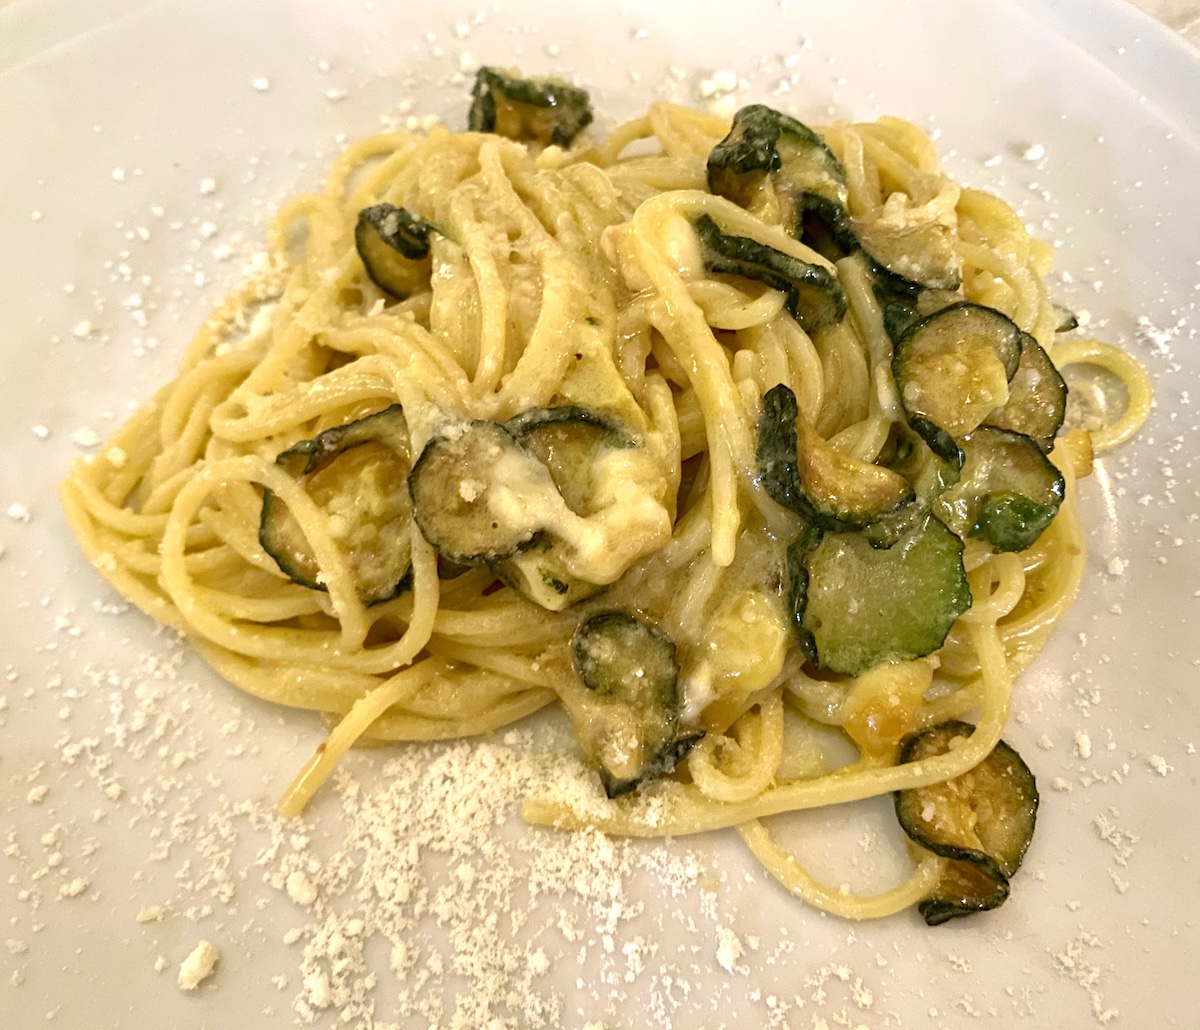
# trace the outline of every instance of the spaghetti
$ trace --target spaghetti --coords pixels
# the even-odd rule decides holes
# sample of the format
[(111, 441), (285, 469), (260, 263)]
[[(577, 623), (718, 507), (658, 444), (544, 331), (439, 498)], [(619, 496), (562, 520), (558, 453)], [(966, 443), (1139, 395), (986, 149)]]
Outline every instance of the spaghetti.
[[(489, 733), (561, 699), (618, 793), (636, 782), (638, 793), (585, 806), (552, 796), (525, 801), (527, 821), (632, 835), (677, 835), (733, 825), (770, 872), (801, 899), (852, 919), (886, 915), (930, 896), (948, 860), (924, 850), (908, 883), (870, 898), (823, 888), (768, 836), (762, 817), (955, 781), (994, 752), (1008, 717), (1012, 679), (1036, 654), (1078, 590), (1085, 560), (1073, 482), (1090, 470), (1091, 453), (1128, 439), (1149, 411), (1150, 387), (1138, 363), (1097, 341), (1054, 342), (1061, 317), (1045, 290), (1051, 255), (1001, 200), (948, 179), (927, 136), (898, 118), (822, 130), (846, 222), (788, 226), (785, 190), (714, 194), (713, 148), (735, 145), (728, 121), (661, 102), (596, 145), (554, 136), (537, 83), (503, 93), (501, 75), (471, 109), (489, 131), (380, 134), (352, 144), (332, 165), (322, 191), (288, 200), (268, 227), (269, 264), (218, 307), (186, 351), (177, 377), (131, 417), (96, 458), (77, 461), (60, 494), (78, 543), (103, 577), (147, 614), (184, 634), (222, 677), (258, 698), (324, 714), (332, 733), (279, 804), (284, 815), (298, 814), (348, 748), (363, 743), (430, 740)], [(908, 292), (915, 319), (964, 301), (994, 309), (1058, 363), (1094, 363), (1124, 380), (1131, 400), (1117, 425), (1060, 434), (1050, 456), (1064, 483), (1057, 515), (1029, 546), (1005, 550), (970, 532), (954, 543), (969, 595), (933, 653), (898, 654), (852, 673), (820, 668), (792, 633), (800, 615), (787, 595), (788, 546), (809, 522), (765, 489), (761, 438), (765, 396), (784, 385), (793, 397), (802, 446), (855, 470), (895, 466), (899, 435), (926, 447), (893, 372), (899, 337), (890, 300), (913, 267), (891, 251), (898, 240), (952, 263), (955, 280)], [(513, 502), (488, 530), (514, 529), (519, 544), (451, 568), (442, 534), (379, 516), (412, 554), (382, 597), (363, 595), (359, 563), (334, 488), (287, 466), (285, 454), (335, 453), (330, 436), (399, 405), (407, 440), (385, 456), (411, 479), (431, 467), (430, 448), (450, 446), (485, 424), (505, 427), (493, 465), (454, 482), (454, 504)], [(589, 734), (590, 683), (579, 684), (580, 625), (602, 612), (630, 613), (625, 630), (670, 658), (677, 705), (656, 767), (627, 770)], [(582, 502), (572, 505), (553, 455), (562, 442), (528, 413), (570, 410), (596, 439)], [(978, 710), (977, 727), (944, 754), (897, 765), (902, 738)], [(287, 511), (289, 540), (315, 578), (291, 574), (268, 535), (265, 494)], [(853, 764), (833, 769), (806, 732), (817, 725), (838, 727), (861, 752)], [(843, 306), (823, 323), (804, 291), (815, 281)], [(412, 280), (401, 290), (369, 267), (376, 251)], [(863, 249), (829, 243), (850, 226)], [(395, 250), (401, 227), (415, 239), (411, 251)], [(555, 104), (579, 103), (555, 85)]]

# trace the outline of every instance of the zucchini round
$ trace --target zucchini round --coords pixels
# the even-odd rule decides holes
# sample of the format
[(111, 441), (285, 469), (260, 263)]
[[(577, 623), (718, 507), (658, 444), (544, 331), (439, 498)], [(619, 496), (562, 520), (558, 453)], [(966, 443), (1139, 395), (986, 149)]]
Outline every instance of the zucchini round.
[(971, 606), (971, 596), (962, 561), (962, 542), (941, 523), (927, 515), (889, 548), (878, 548), (863, 534), (827, 533), (803, 555), (804, 590), (797, 589), (798, 577), (792, 572), (792, 595), (798, 634), (811, 662), (818, 668), (854, 676), (886, 661), (908, 661), (931, 653), (942, 645), (954, 621)]
[[(408, 429), (400, 404), (366, 417), (325, 431), (280, 453), (275, 462), (290, 473), (325, 515), (328, 531), (350, 565), (358, 598), (366, 605), (385, 601), (407, 589), (411, 578), (411, 529), (412, 507), (407, 484), (411, 464)], [(288, 578), (309, 589), (326, 590), (315, 555), (291, 512), (272, 491), (264, 491), (258, 536), (261, 545)]]
[(989, 416), (984, 424), (1014, 431), (1031, 437), (1044, 453), (1049, 453), (1065, 418), (1068, 391), (1065, 381), (1045, 351), (1031, 335), (1022, 334), (1021, 356), (1017, 371), (1010, 383), (1008, 400), (1003, 407)]
[(950, 456), (947, 438), (957, 439), (978, 427), (992, 411), (1008, 402), (1009, 384), (1019, 366), (1023, 333), (1011, 320), (996, 310), (968, 302), (960, 302), (946, 307), (908, 327), (897, 342), (892, 364), (902, 406), (910, 424), (939, 455)]
[(701, 215), (693, 224), (701, 245), (705, 268), (712, 273), (736, 275), (756, 280), (783, 293), (788, 311), (808, 334), (840, 323), (845, 315), (848, 303), (845, 293), (835, 275), (821, 265), (809, 263), (747, 237), (724, 234), (709, 215)]
[[(917, 907), (929, 925), (937, 925), (949, 919), (995, 908), (1008, 899), (1010, 879), (1021, 866), (1034, 832), (1039, 798), (1035, 777), (1017, 751), (1001, 740), (987, 757), (972, 770), (946, 782), (894, 793), (897, 820), (915, 845), (950, 860), (934, 892)], [(903, 739), (898, 758), (899, 763), (919, 762), (948, 752), (958, 740), (964, 740), (975, 731), (971, 724), (952, 720)]]
[(599, 415), (577, 406), (532, 409), (518, 415), (506, 423), (506, 428), (533, 454), (547, 466), (555, 485), (571, 510), (582, 516), (592, 513), (593, 473), (597, 461), (605, 450), (629, 448), (633, 443), (619, 428)]
[(863, 251), (879, 266), (891, 274), (925, 288), (937, 290), (957, 290), (961, 283), (962, 262), (955, 247), (955, 235), (953, 229), (939, 222), (931, 221), (900, 227), (880, 222), (855, 219), (852, 224)]
[[(578, 406), (529, 409), (506, 422), (506, 427), (526, 449), (546, 465), (552, 480), (568, 508), (583, 517), (594, 514), (595, 472), (598, 462), (606, 450), (632, 447), (632, 441), (607, 419)], [(572, 574), (568, 567), (567, 545), (553, 533), (544, 533), (536, 546), (492, 565), (496, 575), (519, 593), (546, 610), (559, 611), (597, 593), (601, 587)]]
[(1007, 430), (983, 426), (961, 441), (965, 461), (959, 482), (941, 495), (934, 504), (934, 513), (962, 539), (972, 537), (984, 539), (998, 551), (1022, 551), (1033, 545), (1056, 515), (1065, 495), (1065, 480), (1031, 437)]
[(729, 134), (711, 150), (707, 162), (707, 177), (710, 191), (735, 202), (770, 223), (781, 223), (788, 233), (833, 261), (855, 251), (857, 244), (847, 211), (847, 190), (844, 169), (821, 136), (803, 123), (764, 105), (751, 105), (736, 112)]
[(504, 426), (492, 422), (476, 421), (452, 425), (429, 440), (408, 477), (414, 517), (425, 538), (447, 559), (461, 565), (476, 565), (500, 561), (536, 543), (541, 523), (540, 500), (556, 492), (547, 467), (523, 447)]
[(577, 735), (586, 753), (599, 764), (601, 779), (609, 798), (629, 791), (648, 780), (671, 770), (699, 736), (678, 734), (681, 709), (675, 644), (665, 634), (639, 619), (622, 611), (604, 611), (591, 616), (577, 628), (570, 645), (573, 666), (587, 693), (572, 707)]
[(518, 141), (534, 140), (542, 145), (570, 146), (576, 135), (592, 122), (593, 116), (587, 92), (582, 89), (548, 79), (526, 79), (509, 75), (492, 67), (481, 67), (477, 73), (468, 118), (468, 130), (476, 132), (494, 133)]

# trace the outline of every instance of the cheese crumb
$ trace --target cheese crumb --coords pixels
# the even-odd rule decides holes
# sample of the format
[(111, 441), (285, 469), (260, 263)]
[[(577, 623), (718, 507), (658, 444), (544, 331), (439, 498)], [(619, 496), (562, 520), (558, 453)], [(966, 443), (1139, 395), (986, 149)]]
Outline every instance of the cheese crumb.
[(83, 878), (78, 877), (60, 887), (59, 892), (59, 897), (64, 898), (75, 897), (82, 893), (86, 890), (89, 885), (89, 881)]
[(207, 940), (202, 940), (180, 965), (177, 981), (179, 988), (186, 991), (194, 990), (211, 975), (219, 957), (219, 951)]
[(1089, 735), (1084, 731), (1076, 731), (1074, 735), (1075, 747), (1077, 753), (1079, 757), (1086, 760), (1090, 758), (1092, 754), (1092, 748)]
[(264, 76), (259, 76), (250, 81), (253, 89), (260, 92), (266, 92), (270, 90), (272, 84), (270, 79)]
[(49, 788), (43, 784), (31, 788), (26, 797), (27, 803), (32, 805), (41, 803), (45, 799)]
[(7, 516), (17, 522), (29, 522), (31, 517), (30, 509), (25, 505), (20, 503), (13, 503), (7, 507)]
[(95, 430), (87, 426), (82, 426), (73, 433), (72, 440), (78, 447), (89, 448), (97, 446), (100, 441), (100, 436)]
[(1169, 765), (1163, 756), (1154, 754), (1149, 757), (1148, 762), (1151, 768), (1160, 775), (1165, 777), (1169, 772), (1173, 771), (1174, 767)]
[(294, 871), (287, 876), (286, 887), (289, 897), (298, 904), (306, 907), (311, 905), (316, 901), (317, 891), (311, 880), (302, 871)]
[(728, 972), (733, 972), (735, 962), (745, 953), (741, 941), (733, 931), (722, 926), (717, 932), (718, 942), (716, 957), (720, 966)]
[(1109, 575), (1116, 577), (1123, 575), (1130, 562), (1119, 557), (1114, 557), (1107, 563), (1107, 571)]
[(164, 914), (164, 910), (161, 906), (155, 905), (143, 907), (137, 914), (136, 918), (138, 923), (160, 922), (163, 918)]
[(207, 196), (215, 193), (217, 186), (215, 179), (209, 177), (201, 178), (199, 185), (199, 191), (201, 195)]
[(77, 338), (82, 339), (91, 335), (94, 330), (92, 322), (86, 319), (79, 322), (73, 329), (73, 335)]
[(1046, 152), (1045, 146), (1039, 143), (1035, 143), (1027, 148), (1022, 155), (1024, 160), (1033, 162), (1041, 160), (1045, 156)]

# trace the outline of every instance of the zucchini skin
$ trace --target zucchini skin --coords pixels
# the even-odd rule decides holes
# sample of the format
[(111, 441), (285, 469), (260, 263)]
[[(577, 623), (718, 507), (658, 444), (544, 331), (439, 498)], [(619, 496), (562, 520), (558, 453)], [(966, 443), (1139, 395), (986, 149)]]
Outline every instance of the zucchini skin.
[(633, 441), (617, 426), (607, 418), (579, 405), (564, 405), (550, 408), (532, 408), (518, 414), (505, 423), (506, 428), (521, 441), (543, 427), (569, 423), (581, 423), (605, 431), (607, 445), (616, 448), (633, 447)]
[(769, 496), (782, 506), (796, 513), (807, 516), (812, 507), (803, 495), (799, 477), (795, 421), (800, 414), (794, 393), (782, 383), (768, 391), (763, 400), (763, 413), (760, 419), (756, 453), (756, 460), (759, 476)]
[[(947, 785), (940, 784), (894, 792), (894, 805), (898, 822), (915, 845), (953, 862), (939, 887), (917, 907), (927, 924), (933, 927), (953, 918), (998, 908), (1010, 895), (1010, 880), (1022, 864), (1034, 832), (1040, 799), (1035, 776), (1015, 749), (1001, 740), (979, 766), (949, 783), (956, 784), (972, 776), (976, 792), (989, 786), (978, 782), (981, 778), (1001, 782), (1008, 796), (986, 799), (985, 812), (996, 816), (997, 833), (1005, 839), (990, 850), (982, 850), (935, 835), (932, 828), (933, 819), (924, 817), (928, 806), (943, 800)], [(969, 736), (976, 727), (955, 719), (902, 739), (897, 762), (902, 765), (947, 752), (951, 739)], [(976, 827), (990, 838), (994, 828), (981, 821)]]
[(807, 605), (810, 576), (805, 562), (809, 554), (821, 540), (822, 531), (814, 526), (807, 526), (789, 546), (786, 555), (786, 587), (788, 610), (791, 614), (791, 625), (793, 636), (805, 659), (815, 666), (819, 665), (816, 642), (813, 634), (803, 621)]
[(575, 137), (594, 120), (588, 94), (584, 89), (545, 79), (528, 79), (509, 75), (495, 68), (486, 66), (479, 69), (472, 92), (472, 102), (468, 115), (468, 131), (494, 133), (498, 131), (498, 98), (501, 105), (539, 109), (548, 113), (540, 136), (538, 131), (522, 124), (522, 131), (511, 137), (518, 140), (530, 138), (565, 148), (570, 146)]
[(806, 262), (747, 237), (724, 234), (709, 215), (701, 215), (693, 224), (702, 246), (706, 270), (718, 274), (729, 274), (754, 279), (783, 293), (788, 311), (808, 334), (842, 322), (848, 307), (846, 295), (835, 275), (822, 266)]

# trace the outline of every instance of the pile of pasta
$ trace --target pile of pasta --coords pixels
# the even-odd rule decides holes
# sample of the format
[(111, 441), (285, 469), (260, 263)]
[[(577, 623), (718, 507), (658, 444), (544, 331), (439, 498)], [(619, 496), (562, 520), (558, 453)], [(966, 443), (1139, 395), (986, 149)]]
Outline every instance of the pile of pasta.
[[(595, 799), (528, 798), (522, 812), (533, 823), (630, 835), (677, 835), (734, 826), (761, 862), (799, 898), (845, 917), (883, 916), (919, 902), (931, 922), (1000, 903), (1016, 865), (979, 830), (959, 826), (1001, 745), (1014, 677), (1032, 660), (1080, 587), (1085, 555), (1073, 488), (1094, 454), (1130, 437), (1150, 406), (1146, 374), (1119, 350), (1063, 332), (1073, 322), (1046, 292), (1052, 253), (1002, 200), (949, 179), (928, 136), (901, 119), (811, 128), (759, 105), (726, 120), (663, 102), (594, 143), (586, 93), (554, 80), (524, 80), (485, 68), (465, 132), (385, 133), (354, 142), (334, 162), (320, 191), (286, 201), (266, 231), (270, 259), (215, 310), (185, 352), (177, 377), (140, 408), (95, 457), (77, 461), (60, 492), (69, 523), (90, 561), (123, 596), (186, 638), (224, 679), (261, 699), (322, 714), (331, 732), (280, 804), (296, 815), (350, 746), (483, 735), (561, 701), (598, 776)], [(862, 897), (820, 884), (769, 836), (763, 817), (892, 793), (948, 812), (946, 834), (913, 835), (913, 875), (883, 894)], [(1125, 381), (1130, 403), (1114, 424), (1060, 431), (1061, 410), (1044, 411), (1037, 472), (1051, 494), (1031, 499), (1013, 486), (986, 511), (961, 493), (984, 436), (1007, 447), (1037, 434), (998, 416), (1019, 385), (1039, 389), (1077, 362), (1098, 366)], [(929, 561), (962, 577), (947, 587), (870, 563), (919, 554), (933, 521), (941, 542)], [(818, 743), (830, 731), (855, 744), (857, 759), (840, 765)], [(972, 333), (972, 349), (941, 340), (954, 317)], [(949, 380), (975, 399), (970, 412), (938, 393)], [(965, 880), (980, 874), (993, 895), (972, 901)], [(921, 633), (893, 627), (898, 611), (914, 612)], [(1030, 833), (1037, 793), (1019, 798)], [(1048, 366), (1016, 372), (1036, 349)], [(945, 624), (930, 628), (923, 590)], [(859, 628), (859, 607), (883, 606)]]

